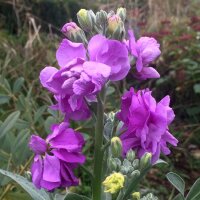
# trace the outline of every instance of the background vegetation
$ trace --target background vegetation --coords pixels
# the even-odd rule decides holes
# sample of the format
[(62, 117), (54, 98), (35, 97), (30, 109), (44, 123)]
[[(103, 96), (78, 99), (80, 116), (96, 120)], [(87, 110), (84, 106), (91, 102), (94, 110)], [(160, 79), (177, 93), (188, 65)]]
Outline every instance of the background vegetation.
[[(60, 114), (47, 108), (52, 102), (52, 98), (39, 84), (38, 76), (41, 69), (48, 64), (56, 66), (55, 52), (59, 42), (63, 36), (60, 32), (61, 26), (67, 21), (75, 21), (77, 11), (81, 8), (100, 9), (111, 10), (124, 5), (128, 10), (127, 27), (133, 27), (138, 37), (142, 35), (155, 37), (161, 44), (162, 54), (155, 64), (161, 75), (161, 79), (139, 82), (134, 80), (130, 72), (126, 82), (111, 86), (109, 95), (110, 101), (107, 106), (107, 110), (115, 110), (119, 104), (119, 98), (124, 86), (129, 87), (133, 85), (137, 88), (151, 87), (158, 100), (167, 94), (171, 96), (172, 104), (176, 114), (176, 119), (171, 129), (180, 142), (178, 147), (172, 150), (172, 155), (163, 159), (169, 162), (169, 166), (162, 166), (158, 169), (153, 169), (141, 187), (152, 191), (162, 199), (170, 198), (172, 188), (163, 175), (169, 171), (174, 171), (181, 175), (187, 182), (187, 189), (200, 175), (200, 55), (200, 5), (199, 0), (168, 0), (102, 1), (95, 2), (87, 0), (78, 1), (74, 0), (0, 0), (0, 7), (0, 168), (15, 172), (24, 176), (31, 177), (28, 172), (32, 158), (32, 154), (29, 150), (27, 144), (29, 138), (32, 133), (36, 133), (44, 137), (49, 133), (49, 127), (51, 123), (60, 120)], [(17, 185), (5, 177), (0, 176), (0, 199), (12, 200), (17, 199), (29, 199), (28, 195)], [(87, 151), (92, 144), (91, 135), (93, 131), (93, 121), (71, 125), (83, 132), (88, 141), (84, 150), (88, 157), (86, 165), (92, 162), (92, 153)], [(80, 187), (71, 189), (85, 194), (90, 193), (90, 189), (87, 174), (77, 171), (83, 182)]]

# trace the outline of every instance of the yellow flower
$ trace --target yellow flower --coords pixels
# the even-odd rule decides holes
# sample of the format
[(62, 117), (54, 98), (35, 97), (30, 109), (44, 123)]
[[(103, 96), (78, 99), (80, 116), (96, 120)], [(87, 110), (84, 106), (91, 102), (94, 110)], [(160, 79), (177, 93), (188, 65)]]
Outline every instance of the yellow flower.
[(140, 192), (136, 192), (132, 193), (132, 196), (133, 200), (140, 200)]
[(123, 177), (125, 176), (120, 173), (116, 173), (116, 172), (114, 173), (109, 176), (104, 180), (103, 184), (105, 187), (105, 192), (111, 193), (112, 194), (117, 193), (122, 187), (123, 189), (125, 178)]

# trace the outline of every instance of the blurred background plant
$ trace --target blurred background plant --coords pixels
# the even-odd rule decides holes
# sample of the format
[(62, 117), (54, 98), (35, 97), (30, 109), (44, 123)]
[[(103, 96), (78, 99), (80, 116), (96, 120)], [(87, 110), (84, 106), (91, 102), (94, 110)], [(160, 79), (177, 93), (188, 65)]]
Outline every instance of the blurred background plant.
[[(49, 133), (49, 127), (52, 122), (59, 121), (61, 117), (59, 113), (49, 109), (48, 105), (52, 104), (51, 96), (41, 87), (38, 77), (41, 69), (48, 64), (56, 66), (55, 51), (62, 36), (60, 29), (63, 24), (68, 21), (76, 21), (76, 13), (81, 8), (97, 10), (103, 9), (108, 11), (123, 6), (127, 8), (128, 17), (126, 23), (126, 27), (133, 28), (137, 37), (144, 36), (153, 36), (161, 43), (162, 54), (155, 64), (158, 68), (161, 78), (157, 80), (139, 82), (133, 79), (131, 72), (126, 81), (110, 88), (109, 97), (113, 103), (107, 105), (107, 111), (116, 109), (119, 102), (119, 96), (125, 87), (129, 87), (133, 85), (137, 88), (142, 87), (150, 87), (153, 91), (158, 100), (167, 94), (171, 95), (172, 105), (176, 114), (176, 120), (172, 128), (173, 132), (180, 141), (178, 148), (173, 149), (172, 155), (168, 158), (163, 158), (170, 164), (159, 169), (152, 169), (143, 185), (150, 190), (145, 192), (153, 192), (161, 199), (166, 199), (166, 195), (171, 198), (170, 194), (175, 192), (164, 177), (165, 173), (169, 171), (178, 172), (186, 181), (186, 190), (200, 175), (200, 52), (200, 2), (196, 0), (134, 0), (114, 1), (108, 0), (100, 1), (84, 0), (80, 1), (76, 0), (0, 0), (0, 168), (15, 172), (22, 175), (31, 176), (25, 171), (29, 170), (32, 155), (27, 146), (27, 141), (32, 133), (37, 133), (43, 137)], [(24, 191), (6, 177), (0, 176), (0, 199), (31, 199)], [(92, 143), (90, 135), (93, 128), (93, 122), (91, 121), (86, 124), (82, 123), (72, 125), (84, 133), (88, 141), (84, 151), (88, 156), (87, 163), (92, 162), (91, 154), (88, 150)], [(71, 189), (83, 194), (90, 193), (89, 179), (86, 172), (77, 171), (84, 182), (80, 187)], [(118, 92), (114, 96), (114, 91)]]

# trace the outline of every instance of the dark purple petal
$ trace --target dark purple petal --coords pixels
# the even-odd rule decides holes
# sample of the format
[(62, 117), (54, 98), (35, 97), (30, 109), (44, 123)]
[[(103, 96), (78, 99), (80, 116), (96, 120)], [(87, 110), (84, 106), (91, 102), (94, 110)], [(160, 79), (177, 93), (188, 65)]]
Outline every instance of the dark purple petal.
[(47, 148), (47, 144), (46, 144), (45, 140), (44, 140), (40, 137), (36, 135), (32, 135), (29, 142), (29, 148), (36, 154), (44, 154), (46, 152)]

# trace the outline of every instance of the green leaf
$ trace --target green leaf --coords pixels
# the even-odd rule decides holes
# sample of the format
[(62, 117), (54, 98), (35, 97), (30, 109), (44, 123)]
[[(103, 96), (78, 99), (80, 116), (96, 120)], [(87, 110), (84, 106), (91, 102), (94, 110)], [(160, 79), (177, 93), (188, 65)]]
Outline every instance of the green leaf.
[(164, 164), (167, 165), (169, 164), (165, 161), (161, 159), (158, 159), (154, 165)]
[(200, 178), (198, 178), (191, 188), (186, 198), (186, 200), (199, 200), (200, 198)]
[(176, 173), (170, 172), (166, 175), (166, 176), (168, 180), (184, 197), (185, 184), (184, 180), (178, 175)]
[(183, 195), (179, 193), (179, 194), (174, 197), (173, 200), (184, 200), (184, 199)]
[(20, 91), (22, 86), (23, 86), (24, 82), (24, 78), (23, 77), (19, 77), (14, 83), (13, 88), (13, 92), (15, 93)]
[(4, 104), (9, 102), (10, 98), (9, 96), (2, 94), (0, 94), (0, 104)]
[(34, 200), (50, 200), (50, 198), (48, 194), (43, 190), (38, 190), (33, 184), (23, 177), (19, 175), (0, 169), (0, 173), (4, 175), (9, 177), (18, 183)]
[(36, 123), (41, 117), (45, 111), (47, 107), (45, 104), (44, 106), (42, 106), (38, 109), (34, 115), (34, 122)]
[(73, 193), (68, 193), (65, 198), (64, 200), (92, 200), (90, 198), (80, 195)]
[(12, 129), (20, 115), (20, 112), (18, 111), (14, 111), (16, 112), (11, 113), (1, 125), (0, 128), (0, 138), (1, 138), (11, 129)]

